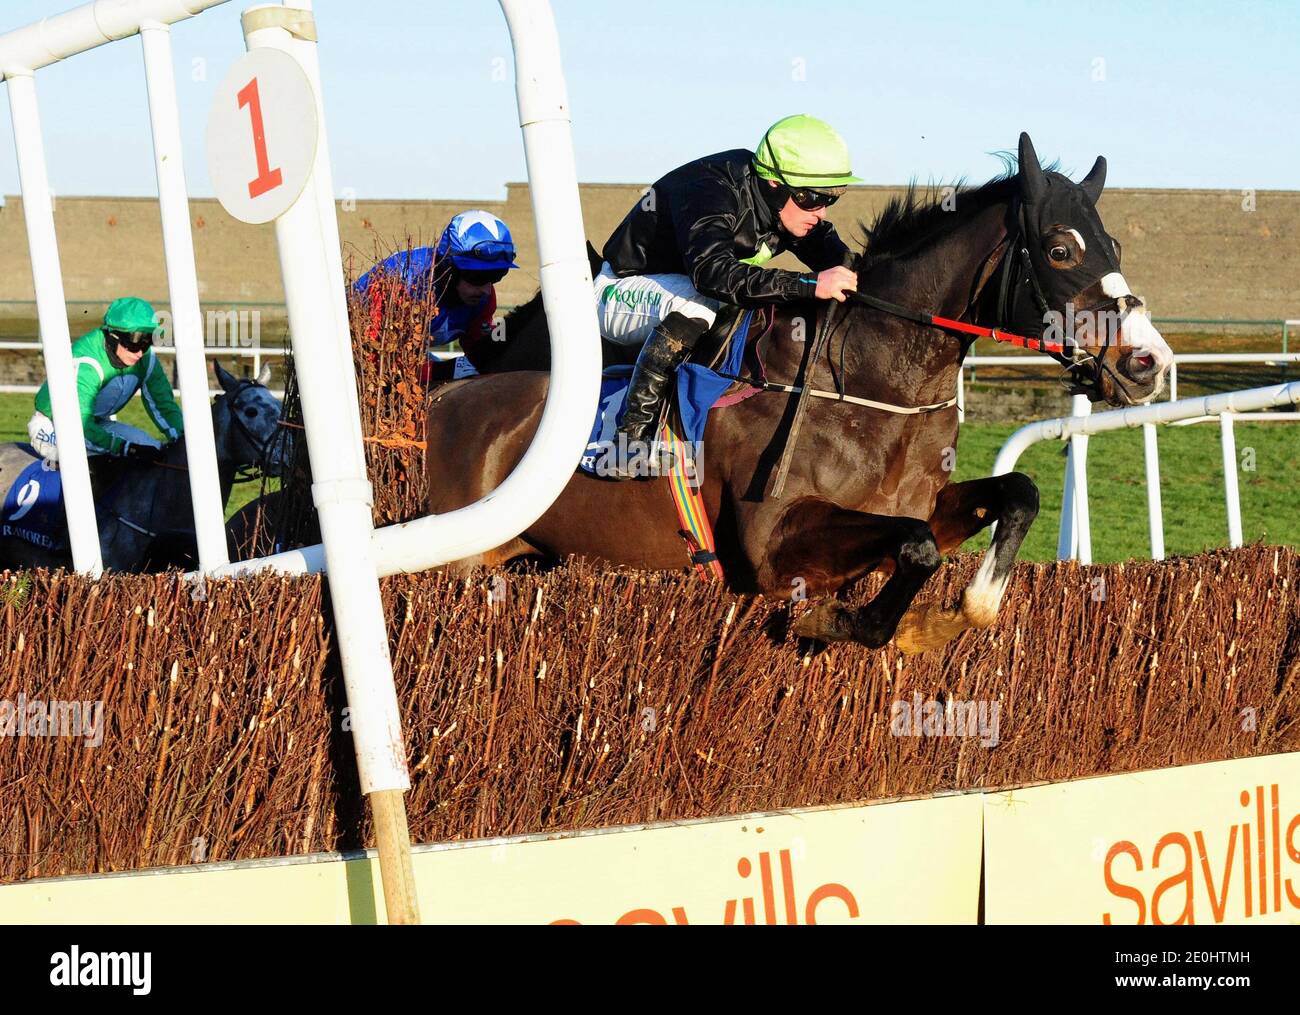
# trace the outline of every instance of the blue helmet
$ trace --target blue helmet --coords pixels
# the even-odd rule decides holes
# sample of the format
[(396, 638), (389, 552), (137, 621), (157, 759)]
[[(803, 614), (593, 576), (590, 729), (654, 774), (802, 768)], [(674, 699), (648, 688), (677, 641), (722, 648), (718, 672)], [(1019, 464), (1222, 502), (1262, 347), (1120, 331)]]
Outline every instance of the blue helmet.
[(443, 232), (436, 247), (436, 260), (441, 261), (447, 258), (459, 269), (473, 271), (493, 271), (520, 267), (514, 262), (515, 248), (509, 229), (503, 221), (490, 213), (480, 210), (469, 210), (456, 215)]

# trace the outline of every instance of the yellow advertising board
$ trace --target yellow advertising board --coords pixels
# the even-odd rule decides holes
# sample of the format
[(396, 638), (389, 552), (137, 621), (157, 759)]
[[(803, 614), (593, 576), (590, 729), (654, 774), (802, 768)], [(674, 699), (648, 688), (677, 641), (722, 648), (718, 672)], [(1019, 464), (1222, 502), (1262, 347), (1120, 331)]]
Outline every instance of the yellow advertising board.
[(1300, 754), (1286, 754), (1096, 778), (985, 795), (985, 918), (988, 923), (1164, 924), (1187, 923), (1205, 924), (1300, 923)]
[(977, 919), (980, 851), (980, 802), (976, 794), (897, 803), (793, 812), (759, 817), (658, 826), (650, 829), (455, 851), (427, 861), (421, 881), (421, 910), (434, 920), (680, 924), (973, 923)]
[[(417, 847), (414, 858), (422, 920), (428, 923), (819, 924), (842, 923), (975, 923), (978, 913), (981, 824), (981, 796), (969, 794), (862, 806), (825, 808), (578, 833)], [(318, 857), (174, 868), (169, 871), (46, 880), (0, 888), (0, 922), (369, 923), (381, 919), (384, 911), (376, 860)]]

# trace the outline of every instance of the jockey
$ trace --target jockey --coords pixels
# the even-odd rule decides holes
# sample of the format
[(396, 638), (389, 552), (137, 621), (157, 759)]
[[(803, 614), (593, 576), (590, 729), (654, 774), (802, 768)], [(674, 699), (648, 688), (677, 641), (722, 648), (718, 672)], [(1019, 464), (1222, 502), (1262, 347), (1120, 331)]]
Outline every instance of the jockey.
[[(121, 456), (150, 464), (161, 458), (161, 444), (140, 429), (112, 419), (139, 390), (151, 421), (170, 443), (183, 434), (183, 419), (169, 380), (151, 347), (158, 326), (156, 314), (150, 303), (132, 296), (115, 299), (108, 308), (102, 326), (77, 339), (71, 347), (86, 447), (88, 454)], [(32, 447), (53, 467), (59, 458), (47, 380), (35, 396), (35, 411), (27, 426)]]
[[(603, 249), (604, 264), (594, 283), (601, 335), (616, 344), (641, 346), (618, 429), (628, 448), (649, 448), (669, 382), (724, 305), (754, 306), (818, 298), (844, 301), (844, 291), (856, 290), (857, 274), (844, 265), (849, 251), (824, 213), (853, 182), (846, 144), (829, 125), (808, 115), (782, 118), (765, 132), (754, 152), (738, 149), (707, 156), (674, 170), (655, 183), (618, 226)], [(612, 463), (613, 478), (658, 473), (671, 465), (666, 454), (635, 468), (627, 461)], [(788, 248), (812, 271), (800, 272), (761, 267), (770, 259)]]
[[(515, 250), (510, 231), (502, 220), (483, 210), (469, 210), (456, 215), (442, 233), (436, 248), (423, 247), (394, 254), (361, 277), (354, 287), (364, 295), (379, 271), (399, 275), (414, 300), (427, 297), (431, 285), (437, 312), (429, 324), (429, 344), (435, 348), (459, 341), (469, 363), (458, 368), (457, 377), (472, 374), (487, 358), (497, 304), (494, 286), (512, 269), (520, 267), (514, 262)], [(430, 378), (441, 365), (430, 349), (428, 371)], [(379, 289), (375, 289), (371, 300), (378, 299)]]

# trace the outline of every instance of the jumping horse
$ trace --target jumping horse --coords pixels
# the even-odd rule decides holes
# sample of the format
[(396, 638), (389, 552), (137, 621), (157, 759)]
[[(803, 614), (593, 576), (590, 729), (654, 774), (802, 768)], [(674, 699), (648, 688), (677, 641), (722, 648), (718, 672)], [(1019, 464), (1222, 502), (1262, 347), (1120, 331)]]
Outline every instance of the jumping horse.
[[(1117, 406), (1146, 402), (1158, 394), (1173, 356), (1120, 272), (1120, 246), (1105, 230), (1096, 210), (1107, 168), (1101, 156), (1080, 184), (1040, 165), (1028, 135), (1020, 135), (1018, 170), (945, 201), (925, 201), (913, 190), (891, 202), (867, 229), (865, 250), (857, 261), (859, 288), (847, 301), (782, 305), (756, 348), (768, 378), (746, 380), (757, 394), (710, 414), (705, 432), (701, 490), (725, 580), (734, 591), (789, 598), (797, 591), (816, 601), (792, 626), (798, 636), (878, 647), (892, 639), (909, 653), (938, 647), (964, 629), (988, 627), (996, 617), (1019, 548), (1038, 510), (1038, 490), (1021, 473), (950, 483), (959, 431), (955, 392), (961, 362), (978, 334), (1019, 335), (1023, 343), (1057, 359), (1072, 389)], [(578, 471), (549, 510), (526, 531), (498, 548), (451, 565), (460, 573), (526, 556), (557, 560), (572, 555), (643, 569), (680, 569), (685, 559), (674, 505), (661, 478), (614, 483)], [(429, 510), (438, 514), (472, 503), (500, 484), (524, 454), (537, 427), (547, 390), (546, 372), (490, 373), (435, 390), (427, 414)], [(946, 554), (994, 522), (995, 536), (956, 608), (911, 605)], [(789, 453), (779, 498), (768, 492), (794, 422), (800, 387), (835, 396), (807, 400), (808, 417)], [(833, 597), (842, 588), (876, 569), (890, 574), (881, 591), (867, 605), (855, 609)], [(816, 321), (816, 342), (801, 339)]]

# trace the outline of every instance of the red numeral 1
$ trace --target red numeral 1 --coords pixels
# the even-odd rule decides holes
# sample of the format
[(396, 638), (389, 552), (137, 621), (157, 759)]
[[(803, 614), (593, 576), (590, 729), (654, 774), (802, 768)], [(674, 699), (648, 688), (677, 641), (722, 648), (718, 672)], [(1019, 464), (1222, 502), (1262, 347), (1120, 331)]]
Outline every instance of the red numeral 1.
[(250, 198), (255, 198), (284, 183), (281, 169), (271, 170), (267, 151), (263, 116), (257, 78), (253, 79), (237, 93), (240, 108), (249, 107), (258, 174), (248, 185)]

